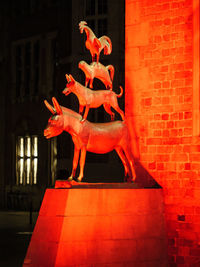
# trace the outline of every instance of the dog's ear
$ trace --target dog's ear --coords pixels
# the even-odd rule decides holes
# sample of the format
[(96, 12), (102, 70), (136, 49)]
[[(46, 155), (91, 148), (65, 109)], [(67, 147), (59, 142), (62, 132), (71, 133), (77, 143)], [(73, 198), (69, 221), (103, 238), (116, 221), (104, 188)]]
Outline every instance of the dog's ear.
[(75, 83), (75, 79), (73, 78), (71, 74), (69, 74), (70, 82), (74, 84)]
[(70, 78), (69, 75), (65, 74), (66, 79), (68, 83), (70, 82)]

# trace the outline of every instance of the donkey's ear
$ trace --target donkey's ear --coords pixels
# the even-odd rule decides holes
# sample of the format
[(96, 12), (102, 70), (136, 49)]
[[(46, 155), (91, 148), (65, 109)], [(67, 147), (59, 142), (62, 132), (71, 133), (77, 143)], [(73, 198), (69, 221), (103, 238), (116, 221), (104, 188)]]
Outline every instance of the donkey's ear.
[(55, 108), (48, 103), (47, 100), (44, 100), (44, 103), (51, 113), (54, 115), (56, 112)]
[(75, 83), (75, 80), (71, 74), (69, 74), (69, 79), (70, 77), (71, 82)]
[(53, 96), (52, 101), (54, 105), (54, 109), (55, 108), (57, 114), (60, 115), (62, 114), (62, 110), (55, 97), (54, 98)]

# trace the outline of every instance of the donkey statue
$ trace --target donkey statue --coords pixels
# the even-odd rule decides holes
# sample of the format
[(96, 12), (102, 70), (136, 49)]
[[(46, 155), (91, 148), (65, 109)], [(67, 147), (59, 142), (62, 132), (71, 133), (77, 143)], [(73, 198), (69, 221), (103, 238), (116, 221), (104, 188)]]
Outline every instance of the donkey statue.
[(122, 120), (124, 120), (124, 113), (120, 108), (118, 104), (117, 98), (121, 97), (123, 93), (123, 89), (120, 85), (121, 93), (117, 95), (114, 91), (110, 90), (92, 90), (84, 86), (78, 82), (73, 78), (71, 74), (67, 75), (66, 73), (67, 84), (66, 87), (63, 91), (63, 92), (66, 96), (72, 92), (76, 95), (79, 101), (79, 113), (82, 114), (85, 107), (85, 110), (82, 121), (83, 123), (86, 119), (90, 108), (99, 108), (102, 104), (104, 108), (107, 113), (111, 115), (111, 120), (114, 120), (114, 116), (115, 114), (111, 111), (111, 107), (115, 109), (121, 116)]
[[(95, 153), (102, 154), (107, 153), (115, 149), (121, 160), (123, 164), (125, 173), (125, 182), (133, 182), (136, 178), (133, 159), (130, 149), (130, 138), (128, 129), (126, 123), (121, 121), (117, 121), (105, 123), (92, 123), (86, 120), (84, 124), (81, 123), (82, 117), (81, 115), (67, 108), (60, 106), (55, 98), (53, 96), (52, 100), (53, 106), (49, 104), (46, 100), (44, 102), (46, 106), (50, 111), (53, 114), (48, 121), (47, 127), (44, 131), (44, 137), (49, 138), (56, 136), (60, 134), (64, 131), (68, 132), (72, 137), (74, 145), (74, 152), (72, 172), (68, 180), (69, 181), (74, 180), (77, 167), (79, 160), (80, 166), (80, 172), (77, 181), (81, 182), (84, 174), (84, 167), (85, 163), (86, 153), (88, 151)], [(79, 153), (80, 155), (80, 162), (79, 159)]]
[(83, 33), (84, 30), (87, 38), (85, 44), (86, 48), (90, 51), (92, 57), (92, 61), (95, 62), (95, 55), (96, 57), (96, 62), (99, 62), (99, 56), (101, 51), (104, 50), (104, 54), (106, 55), (111, 54), (112, 50), (112, 43), (109, 37), (107, 36), (103, 36), (99, 38), (97, 38), (91, 29), (87, 26), (87, 22), (83, 21), (82, 20), (79, 24), (80, 33)]
[(92, 62), (90, 65), (88, 64), (84, 61), (80, 61), (78, 67), (84, 72), (85, 76), (85, 84), (86, 88), (89, 82), (89, 88), (93, 88), (93, 82), (94, 78), (97, 78), (103, 82), (106, 87), (106, 89), (108, 89), (112, 90), (112, 83), (114, 75), (114, 67), (111, 65), (105, 66), (100, 63)]

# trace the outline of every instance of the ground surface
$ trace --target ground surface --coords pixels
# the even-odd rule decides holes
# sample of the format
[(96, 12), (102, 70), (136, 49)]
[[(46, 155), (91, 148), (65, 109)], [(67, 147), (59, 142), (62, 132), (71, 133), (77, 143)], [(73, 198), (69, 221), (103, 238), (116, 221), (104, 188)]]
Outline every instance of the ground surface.
[(30, 219), (30, 213), (28, 212), (1, 211), (0, 212), (0, 267), (21, 267), (23, 263), (29, 243), (31, 236), (38, 214), (37, 212), (32, 213), (32, 225)]

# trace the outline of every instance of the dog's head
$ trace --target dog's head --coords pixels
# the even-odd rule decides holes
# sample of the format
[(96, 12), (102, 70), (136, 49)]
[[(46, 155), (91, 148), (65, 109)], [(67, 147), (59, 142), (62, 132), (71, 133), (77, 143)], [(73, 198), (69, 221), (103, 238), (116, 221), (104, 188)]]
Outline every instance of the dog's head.
[(67, 95), (66, 96), (72, 92), (73, 90), (74, 84), (75, 86), (75, 81), (71, 74), (67, 75), (67, 73), (65, 76), (67, 80), (66, 88), (63, 90), (63, 94)]

